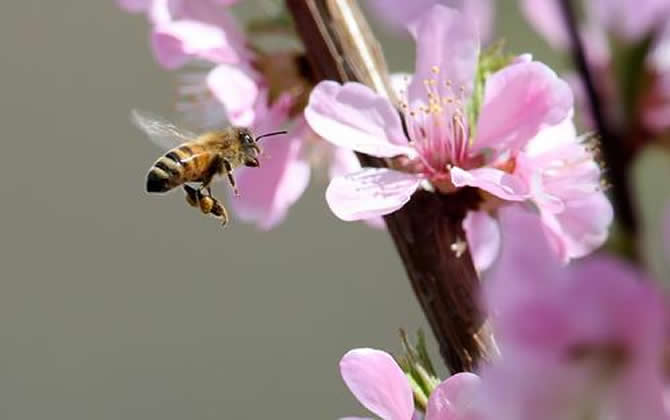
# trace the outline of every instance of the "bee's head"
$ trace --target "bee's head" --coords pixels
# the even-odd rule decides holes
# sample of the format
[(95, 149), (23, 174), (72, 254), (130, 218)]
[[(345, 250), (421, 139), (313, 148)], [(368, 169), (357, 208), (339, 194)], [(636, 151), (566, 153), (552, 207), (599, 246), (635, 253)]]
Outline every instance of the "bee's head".
[(244, 164), (247, 166), (255, 167), (259, 166), (258, 155), (260, 152), (260, 147), (257, 145), (255, 140), (249, 129), (245, 128), (238, 128), (236, 133), (240, 146), (242, 154), (244, 158)]
[(252, 135), (249, 129), (245, 128), (240, 128), (238, 132), (238, 137), (244, 157), (244, 165), (252, 167), (259, 167), (258, 155), (261, 150), (257, 143), (261, 139), (265, 137), (281, 134), (286, 134), (286, 131), (282, 131), (267, 133), (255, 138)]

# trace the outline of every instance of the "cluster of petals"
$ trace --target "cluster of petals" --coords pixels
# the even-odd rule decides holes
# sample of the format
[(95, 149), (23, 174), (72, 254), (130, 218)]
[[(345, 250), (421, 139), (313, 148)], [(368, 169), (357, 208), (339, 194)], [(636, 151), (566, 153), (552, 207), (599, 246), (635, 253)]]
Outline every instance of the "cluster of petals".
[[(384, 420), (411, 420), (415, 418), (415, 409), (412, 389), (408, 378), (392, 357), (384, 351), (367, 348), (360, 348), (349, 351), (340, 361), (340, 373), (346, 385), (363, 406)], [(461, 373), (450, 377), (437, 386), (429, 398), (424, 420), (477, 420), (471, 403), (480, 387), (479, 378), (472, 373)], [(354, 420), (353, 416), (346, 419)]]
[[(425, 416), (426, 420), (622, 420), (637, 419), (660, 420), (669, 418), (664, 405), (665, 383), (664, 365), (666, 322), (664, 299), (652, 281), (634, 267), (610, 257), (595, 256), (566, 267), (556, 261), (550, 248), (543, 240), (543, 230), (539, 220), (515, 205), (500, 210), (500, 219), (506, 239), (500, 256), (485, 278), (483, 296), (500, 356), (482, 365), (477, 375), (467, 373), (454, 375), (440, 384), (430, 395)], [(408, 379), (387, 353), (370, 349), (355, 349), (346, 354), (340, 363), (340, 372), (348, 388), (367, 409), (383, 419), (412, 419), (415, 409)]]
[[(600, 189), (600, 171), (588, 146), (576, 135), (572, 121), (573, 98), (569, 86), (545, 65), (525, 55), (488, 77), (476, 127), (470, 125), (467, 106), (472, 96), (479, 55), (479, 39), (475, 25), (459, 12), (440, 5), (434, 5), (409, 26), (416, 41), (416, 70), (397, 104), (358, 83), (321, 82), (312, 93), (304, 115), (314, 131), (335, 145), (382, 158), (407, 157), (411, 170), (367, 168), (332, 180), (327, 190), (326, 199), (333, 212), (343, 220), (356, 220), (388, 214), (401, 208), (417, 190), (429, 183), (444, 193), (464, 187), (477, 188), (496, 205), (515, 203), (533, 203), (526, 207), (545, 221), (547, 238), (563, 261), (586, 254), (604, 242), (612, 216), (611, 206)], [(477, 268), (483, 269), (490, 265), (498, 251), (500, 233), (491, 212), (483, 205), (481, 209), (470, 213), (463, 224)], [(396, 110), (399, 105), (405, 122)]]
[(164, 68), (170, 70), (181, 69), (189, 63), (189, 68), (179, 75), (180, 83), (178, 89), (181, 98), (177, 105), (187, 121), (203, 129), (213, 129), (228, 124), (251, 127), (258, 134), (290, 126), (288, 135), (264, 143), (259, 168), (240, 168), (235, 175), (242, 195), (231, 198), (231, 206), (240, 220), (256, 224), (260, 229), (269, 229), (283, 221), (290, 207), (301, 197), (309, 182), (312, 160), (329, 161), (331, 174), (336, 174), (356, 168), (357, 161), (352, 153), (342, 153), (318, 138), (306, 124), (301, 113), (295, 112), (296, 92), (283, 91), (271, 98), (271, 85), (257, 65), (258, 53), (252, 50), (244, 33), (239, 27), (229, 8), (236, 0), (118, 0), (118, 5), (129, 12), (144, 13), (152, 24), (151, 45), (156, 61)]

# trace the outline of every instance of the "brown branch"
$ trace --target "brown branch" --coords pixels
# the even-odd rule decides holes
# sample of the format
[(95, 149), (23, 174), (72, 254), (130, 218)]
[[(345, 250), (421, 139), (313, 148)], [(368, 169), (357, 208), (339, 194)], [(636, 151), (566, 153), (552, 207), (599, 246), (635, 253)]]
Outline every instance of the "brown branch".
[[(472, 370), (485, 354), (488, 337), (483, 328), (484, 318), (477, 306), (479, 282), (468, 250), (461, 255), (452, 249), (453, 245), (466, 239), (461, 224), (467, 208), (472, 208), (480, 199), (474, 190), (465, 189), (455, 194), (441, 195), (419, 190), (401, 210), (385, 217), (386, 224), (404, 264), (412, 286), (439, 344), (441, 354), (448, 368), (453, 372)], [(388, 82), (388, 74), (380, 48), (354, 0), (285, 0), (292, 14), (299, 34), (302, 38), (315, 80), (356, 81), (364, 83), (386, 97), (393, 97)], [(359, 154), (359, 159), (364, 166), (386, 166), (383, 160)]]

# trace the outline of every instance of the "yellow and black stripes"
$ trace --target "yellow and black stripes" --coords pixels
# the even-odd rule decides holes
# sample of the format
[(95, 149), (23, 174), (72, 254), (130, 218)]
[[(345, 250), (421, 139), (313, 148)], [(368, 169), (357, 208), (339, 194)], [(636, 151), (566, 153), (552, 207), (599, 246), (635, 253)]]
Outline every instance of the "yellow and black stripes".
[(157, 193), (166, 192), (186, 182), (191, 182), (198, 181), (209, 168), (212, 158), (212, 154), (207, 152), (202, 146), (195, 144), (185, 144), (171, 150), (154, 163), (147, 176), (146, 190), (150, 193)]

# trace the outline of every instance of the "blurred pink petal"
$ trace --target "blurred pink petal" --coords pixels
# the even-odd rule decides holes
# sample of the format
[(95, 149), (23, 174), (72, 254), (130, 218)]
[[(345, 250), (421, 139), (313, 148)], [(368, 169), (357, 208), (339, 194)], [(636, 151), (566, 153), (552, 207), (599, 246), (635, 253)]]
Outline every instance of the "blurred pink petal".
[(458, 373), (448, 378), (435, 388), (431, 394), (427, 406), (425, 420), (484, 420), (476, 404), (477, 397), (481, 387), (481, 380), (477, 375), (470, 373)]
[(307, 162), (300, 158), (302, 143), (299, 132), (284, 136), (280, 139), (269, 139), (262, 145), (263, 151), (260, 160), (260, 168), (243, 168), (237, 171), (235, 175), (240, 193), (240, 197), (232, 197), (231, 202), (233, 209), (240, 220), (247, 222), (255, 222), (260, 229), (268, 230), (272, 228), (284, 219), (288, 210), (300, 197), (304, 192), (308, 184), (310, 176), (310, 168)]
[(224, 30), (216, 26), (196, 21), (180, 20), (157, 25), (152, 34), (152, 45), (155, 56), (159, 64), (168, 69), (175, 69), (182, 66), (193, 58), (198, 58), (225, 63), (237, 63), (240, 58), (237, 52), (230, 44)]
[(538, 418), (549, 420), (590, 418), (599, 419), (663, 419), (662, 391), (663, 375), (664, 312), (660, 295), (650, 287), (651, 283), (632, 267), (609, 258), (596, 258), (564, 268), (555, 260), (542, 237), (542, 228), (536, 217), (517, 208), (510, 207), (499, 210), (504, 245), (499, 258), (484, 283), (486, 301), (502, 357), (482, 369), (482, 394), (486, 399), (490, 417), (502, 420), (534, 420)]
[(237, 66), (222, 64), (211, 71), (207, 78), (207, 83), (212, 93), (224, 106), (227, 112), (229, 120), (233, 125), (250, 126), (255, 120), (254, 106), (259, 94), (259, 88), (257, 83), (252, 74)]
[(404, 206), (419, 186), (421, 178), (414, 175), (383, 168), (365, 168), (363, 170), (340, 177), (332, 179), (326, 191), (326, 199), (333, 213), (342, 220), (348, 221), (366, 219), (391, 213)]
[(367, 4), (369, 4), (372, 10), (383, 22), (396, 29), (404, 28), (408, 22), (412, 21), (434, 5), (439, 4), (460, 10), (466, 16), (475, 23), (477, 28), (483, 39), (488, 39), (492, 31), (495, 3), (493, 0), (415, 0), (411, 1), (397, 0), (368, 0)]
[(521, 0), (521, 9), (527, 19), (536, 31), (542, 35), (552, 47), (559, 49), (566, 49), (569, 45), (569, 39), (562, 13), (558, 1), (536, 0)]
[(589, 16), (593, 19), (595, 25), (602, 27), (608, 32), (628, 41), (640, 41), (646, 36), (662, 27), (670, 17), (670, 3), (666, 0), (593, 0), (585, 2)]
[(128, 12), (134, 13), (138, 13), (145, 12), (149, 7), (152, 1), (153, 0), (117, 0), (118, 6)]
[(566, 82), (558, 78), (555, 72), (542, 63), (531, 62), (511, 65), (492, 75), (486, 82), (484, 103), (481, 110), (474, 148), (480, 150), (487, 148), (510, 148), (517, 151), (535, 136), (543, 125), (553, 125), (562, 121), (570, 114), (573, 104), (573, 96)]
[(470, 19), (455, 10), (440, 6), (436, 6), (419, 16), (411, 25), (416, 41), (416, 58), (415, 73), (408, 91), (409, 104), (412, 105), (416, 98), (426, 98), (426, 82), (439, 76), (442, 82), (435, 86), (441, 97), (447, 97), (451, 95), (452, 88), (445, 85), (446, 80), (452, 85), (454, 90), (459, 90), (463, 87), (462, 95), (467, 97), (471, 94), (479, 53), (479, 38), (474, 25)]
[(305, 117), (313, 130), (322, 137), (337, 146), (380, 157), (391, 157), (413, 153), (412, 149), (408, 146), (402, 128), (402, 124), (397, 112), (391, 103), (386, 99), (380, 96), (364, 85), (356, 83), (347, 83), (343, 85), (329, 81), (325, 81), (318, 84), (311, 93), (309, 103), (305, 111)]
[(404, 373), (389, 354), (380, 350), (362, 348), (351, 350), (343, 356), (340, 362), (340, 371), (343, 379), (350, 390), (366, 408), (384, 420), (410, 420), (414, 412), (413, 394), (408, 381)]
[(500, 232), (497, 221), (485, 211), (469, 211), (463, 221), (463, 228), (465, 232), (468, 245), (475, 267), (479, 271), (486, 270), (495, 260), (498, 254), (500, 247)]
[(514, 201), (521, 201), (527, 198), (529, 193), (527, 185), (513, 175), (498, 169), (492, 168), (479, 168), (468, 170), (467, 171), (457, 167), (454, 167), (450, 169), (452, 183), (457, 187), (469, 186), (478, 188), (505, 200)]

